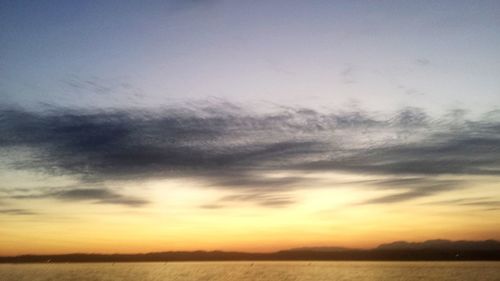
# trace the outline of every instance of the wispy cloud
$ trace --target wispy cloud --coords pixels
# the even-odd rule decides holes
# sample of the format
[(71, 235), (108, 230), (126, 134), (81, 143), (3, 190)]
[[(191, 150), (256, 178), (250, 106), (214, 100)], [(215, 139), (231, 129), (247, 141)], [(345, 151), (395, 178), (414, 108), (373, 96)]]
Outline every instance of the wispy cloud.
[(484, 210), (500, 210), (500, 201), (493, 197), (473, 197), (469, 198), (465, 198), (446, 200), (435, 201), (426, 203), (432, 205), (452, 205), (464, 207), (464, 206), (469, 207), (473, 207), (480, 208)]
[(415, 61), (415, 63), (421, 66), (427, 66), (431, 64), (431, 61), (429, 59), (425, 58), (417, 58)]
[(47, 196), (52, 196), (57, 198), (61, 200), (71, 201), (75, 201), (90, 200), (97, 202), (96, 203), (117, 204), (129, 206), (140, 206), (144, 205), (148, 203), (148, 201), (141, 199), (122, 195), (107, 189), (101, 189), (96, 188), (92, 189), (73, 189), (59, 192), (51, 194), (47, 194)]
[(18, 194), (11, 194), (7, 197), (17, 199), (26, 199), (49, 198), (64, 201), (86, 201), (98, 204), (115, 204), (135, 207), (142, 206), (149, 203), (149, 201), (131, 196), (127, 196), (116, 192), (104, 187), (85, 188), (66, 187), (62, 188), (50, 189), (42, 191), (33, 191), (28, 193)]
[(417, 178), (413, 177), (408, 178), (405, 177), (401, 178), (395, 178), (380, 180), (372, 180), (365, 183), (375, 186), (378, 189), (394, 190), (397, 193), (367, 200), (358, 204), (382, 204), (402, 202), (429, 196), (439, 193), (458, 189), (462, 187), (463, 183), (462, 181), (454, 180), (446, 180), (427, 177), (421, 177)]
[(295, 200), (291, 196), (281, 193), (264, 193), (259, 190), (255, 190), (226, 196), (221, 198), (217, 201), (218, 205), (222, 205), (226, 203), (235, 203), (247, 202), (254, 203), (261, 206), (268, 207), (281, 207), (289, 205), (295, 203)]
[(30, 210), (25, 209), (21, 209), (15, 208), (17, 209), (0, 209), (0, 215), (3, 214), (7, 215), (22, 216), (36, 215), (37, 213)]
[(237, 206), (241, 206), (241, 204), (250, 204), (262, 207), (266, 207), (275, 208), (285, 207), (296, 203), (296, 199), (289, 195), (281, 193), (267, 193), (260, 191), (255, 192), (247, 192), (226, 196), (219, 199), (211, 203), (205, 204), (200, 206), (201, 208), (208, 209), (219, 209)]

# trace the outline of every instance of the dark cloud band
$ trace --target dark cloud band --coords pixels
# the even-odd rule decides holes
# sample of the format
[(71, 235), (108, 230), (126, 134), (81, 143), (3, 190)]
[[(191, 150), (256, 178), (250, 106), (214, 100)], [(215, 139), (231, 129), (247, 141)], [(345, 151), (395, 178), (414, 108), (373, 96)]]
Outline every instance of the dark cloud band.
[[(313, 179), (301, 177), (301, 173), (337, 171), (405, 178), (409, 176), (430, 177), (441, 175), (500, 175), (500, 122), (489, 115), (488, 119), (474, 121), (432, 118), (421, 110), (414, 108), (403, 109), (394, 115), (383, 117), (360, 111), (341, 113), (323, 113), (308, 109), (286, 108), (274, 113), (256, 114), (226, 103), (206, 107), (169, 109), (153, 111), (123, 111), (90, 112), (63, 110), (33, 113), (18, 109), (0, 109), (0, 149), (22, 150), (27, 148), (34, 151), (32, 161), (14, 161), (15, 168), (42, 170), (50, 174), (69, 174), (79, 177), (84, 184), (117, 180), (137, 180), (147, 178), (189, 177), (202, 178), (208, 185), (230, 188), (263, 188), (274, 189), (297, 185)], [(81, 189), (51, 195), (63, 199), (99, 198), (102, 202), (140, 205), (145, 203), (121, 197), (100, 189)], [(407, 192), (384, 198), (374, 199), (373, 203), (387, 203), (406, 200), (443, 191), (449, 186), (421, 185), (417, 188), (412, 188)], [(271, 172), (296, 172), (297, 176), (276, 178), (267, 177)], [(407, 186), (416, 186), (407, 182)], [(379, 186), (391, 184), (387, 182)]]

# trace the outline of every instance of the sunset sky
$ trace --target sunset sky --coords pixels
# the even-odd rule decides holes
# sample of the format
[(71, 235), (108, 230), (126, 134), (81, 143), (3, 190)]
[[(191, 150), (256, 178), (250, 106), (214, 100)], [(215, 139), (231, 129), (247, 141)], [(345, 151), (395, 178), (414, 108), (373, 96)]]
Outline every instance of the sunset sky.
[(367, 248), (397, 240), (419, 241), (438, 238), (456, 240), (500, 239), (500, 1), (218, 1), (0, 1), (0, 255), (88, 252), (123, 253), (177, 250), (216, 250), (267, 251), (307, 246), (337, 246)]

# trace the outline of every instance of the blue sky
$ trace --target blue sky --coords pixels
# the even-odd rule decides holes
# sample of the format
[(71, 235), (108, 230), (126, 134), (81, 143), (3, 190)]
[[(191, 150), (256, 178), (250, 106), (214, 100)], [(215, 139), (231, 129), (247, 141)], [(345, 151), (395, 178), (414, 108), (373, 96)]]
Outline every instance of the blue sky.
[(100, 2), (72, 1), (47, 1), (34, 3), (19, 1), (2, 3), (2, 62), (0, 88), (6, 102), (36, 107), (41, 103), (77, 106), (158, 106), (180, 101), (216, 97), (238, 102), (259, 101), (313, 107), (341, 107), (353, 102), (374, 110), (391, 110), (410, 105), (437, 111), (464, 108), (477, 113), (495, 109), (500, 100), (499, 86), (500, 64), (498, 53), (500, 38), (498, 31), (500, 6), (497, 1), (253, 1), (104, 1)]

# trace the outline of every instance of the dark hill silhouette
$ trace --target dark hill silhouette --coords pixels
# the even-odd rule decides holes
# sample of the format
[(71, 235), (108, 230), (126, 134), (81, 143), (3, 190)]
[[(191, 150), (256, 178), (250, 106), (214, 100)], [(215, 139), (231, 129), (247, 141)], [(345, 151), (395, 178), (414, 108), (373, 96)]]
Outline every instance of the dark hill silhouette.
[(354, 250), (354, 249), (342, 247), (301, 247), (299, 248), (294, 248), (286, 250), (284, 251), (307, 251), (326, 252), (336, 252), (341, 251)]
[(0, 257), (0, 263), (34, 263), (57, 262), (143, 262), (188, 261), (213, 261), (274, 260), (278, 261), (309, 260), (332, 260), (346, 260), (398, 261), (470, 261), (483, 260), (500, 261), (500, 242), (495, 240), (477, 241), (464, 241), (430, 240), (425, 242), (413, 243), (401, 241), (381, 245), (377, 248), (361, 250), (333, 247), (310, 247), (298, 248), (269, 253), (257, 253), (210, 251), (195, 251), (191, 252), (179, 251), (160, 252), (141, 254), (75, 254), (53, 255), (26, 255), (11, 257)]

